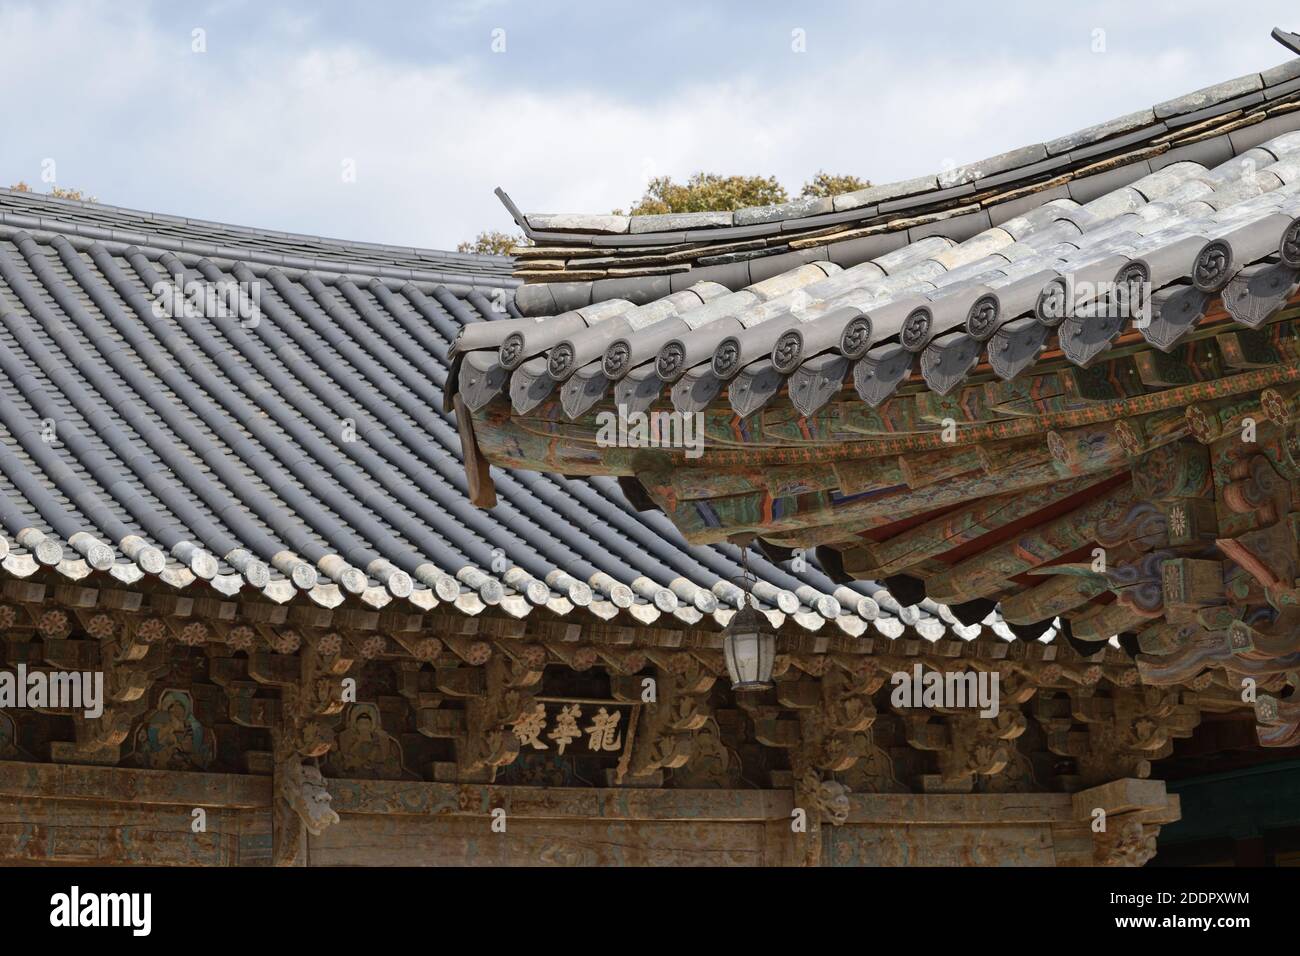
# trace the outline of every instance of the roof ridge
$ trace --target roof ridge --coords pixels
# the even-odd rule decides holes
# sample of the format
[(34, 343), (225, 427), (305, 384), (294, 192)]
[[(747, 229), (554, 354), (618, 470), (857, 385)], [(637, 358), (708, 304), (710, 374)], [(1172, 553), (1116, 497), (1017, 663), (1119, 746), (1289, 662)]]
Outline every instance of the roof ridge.
[[(427, 268), (412, 268), (386, 262), (344, 258), (327, 259), (277, 253), (253, 246), (233, 246), (179, 239), (159, 234), (146, 235), (121, 232), (87, 224), (49, 221), (25, 222), (26, 217), (6, 213), (0, 207), (0, 238), (28, 235), (45, 244), (60, 236), (81, 251), (98, 245), (119, 256), (134, 248), (152, 254), (174, 254), (189, 266), (204, 259), (220, 264), (243, 264), (259, 275), (276, 268), (296, 273), (314, 273), (330, 281), (335, 277), (380, 279), (390, 284), (412, 283), (447, 289), (458, 295), (512, 288), (520, 282), (507, 274), (458, 272)], [(441, 263), (453, 270), (454, 263)], [(433, 260), (425, 266), (439, 265)]]
[[(430, 247), (356, 241), (310, 233), (268, 229), (233, 223), (160, 213), (96, 202), (63, 198), (31, 191), (0, 188), (0, 213), (7, 203), (37, 209), (49, 209), (58, 219), (60, 210), (90, 216), (96, 213), (119, 215), (131, 220), (142, 233), (161, 236), (166, 232), (151, 230), (152, 225), (186, 228), (220, 230), (231, 235), (230, 247), (241, 247), (235, 237), (244, 236), (263, 241), (249, 246), (264, 245), (266, 240), (304, 242), (339, 250), (342, 258), (361, 252), (382, 255), (386, 254), (405, 260), (429, 257), (431, 262), (437, 260), (485, 265), (499, 269), (502, 276), (508, 276), (512, 257), (438, 249)], [(61, 222), (61, 229), (70, 224)]]

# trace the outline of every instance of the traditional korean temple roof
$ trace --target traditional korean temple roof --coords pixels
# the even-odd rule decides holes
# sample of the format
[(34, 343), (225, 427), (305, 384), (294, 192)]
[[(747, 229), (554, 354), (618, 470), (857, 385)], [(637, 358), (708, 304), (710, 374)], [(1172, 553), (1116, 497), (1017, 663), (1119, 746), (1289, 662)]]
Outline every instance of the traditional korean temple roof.
[[(574, 258), (547, 272), (528, 267), (603, 240), (591, 227), (611, 217), (522, 217), (529, 224), (562, 222), (573, 234), (531, 232), (535, 241), (567, 245), (526, 248), (516, 300), (522, 314), (560, 313), (535, 323), (524, 320), (477, 335), (467, 348), (499, 347), (500, 363), (478, 355), (473, 363), (484, 372), (463, 388), (471, 408), (483, 407), (498, 391), (508, 390), (516, 414), (527, 414), (556, 392), (570, 421), (606, 399), (643, 411), (665, 394), (682, 413), (725, 405), (745, 417), (781, 398), (811, 417), (837, 394), (848, 375), (863, 401), (877, 407), (917, 371), (928, 389), (945, 396), (976, 371), (1011, 380), (1038, 360), (1056, 332), (1055, 354), (1076, 365), (1088, 365), (1121, 332), (1117, 321), (1099, 313), (1109, 296), (1093, 292), (1098, 285), (1148, 283), (1154, 296), (1132, 306), (1146, 313), (1138, 328), (1146, 342), (1168, 352), (1192, 329), (1219, 292), (1231, 317), (1248, 327), (1279, 293), (1250, 285), (1251, 266), (1279, 256), (1294, 269), (1300, 197), (1300, 66), (1297, 59), (1044, 144), (1034, 145), (940, 175), (836, 197), (735, 212), (683, 214), (680, 231), (643, 233), (639, 217), (605, 225), (672, 243), (671, 262), (648, 263), (646, 248), (601, 247), (601, 261), (620, 273), (613, 259), (635, 260), (637, 277), (553, 284), (590, 258)], [(722, 240), (762, 247), (725, 253), (699, 245)], [(734, 262), (706, 264), (703, 260), (734, 253)]]
[[(0, 792), (15, 826), (0, 829), (3, 862), (369, 863), (1144, 864), (1179, 811), (1152, 762), (1231, 758), (1300, 743), (1300, 180), (1300, 60), (1079, 134), (920, 182), (812, 204), (683, 220), (519, 219), (540, 246), (515, 260), (300, 236), (0, 191), (0, 663), (35, 678), (102, 675), (101, 708), (43, 697), (0, 707)], [(754, 681), (736, 682), (730, 625), (748, 590), (777, 631)], [(507, 813), (512, 839), (483, 838)]]
[[(0, 516), (4, 572), (24, 578), (47, 565), (71, 580), (104, 574), (130, 585), (150, 575), (177, 589), (211, 587), (226, 595), (262, 593), (277, 602), (304, 600), (331, 608), (351, 598), (371, 607), (449, 603), (472, 615), (494, 606), (518, 618), (538, 608), (562, 616), (582, 609), (607, 620), (725, 623), (740, 593), (728, 581), (742, 573), (735, 547), (691, 548), (662, 515), (636, 513), (613, 480), (540, 476), (502, 476), (496, 510), (486, 513), (471, 505), (454, 418), (442, 390), (450, 369), (449, 345), (464, 329), (514, 318), (510, 259), (350, 242), (240, 227), (0, 190)], [(757, 557), (755, 592), (775, 618), (815, 631), (830, 622), (852, 635), (869, 627), (897, 636), (905, 624), (869, 597), (871, 586), (839, 587), (814, 567), (796, 574)], [(929, 611), (903, 612), (910, 622), (943, 634), (946, 626)], [(194, 303), (227, 306), (216, 315), (185, 312)]]
[[(697, 545), (756, 537), (770, 550), (812, 548), (828, 573), (885, 582), (898, 602), (937, 601), (961, 621), (993, 620), (1028, 639), (1061, 627), (1076, 648), (1114, 638), (1136, 655), (1146, 684), (1216, 677), (1232, 688), (1244, 673), (1278, 682), (1295, 655), (1279, 637), (1299, 596), (1290, 490), (1300, 475), (1300, 59), (1079, 132), (918, 181), (770, 209), (681, 217), (516, 217), (537, 244), (516, 259), (518, 319), (468, 327), (456, 342), (456, 401), (466, 410), (461, 426), (490, 463), (514, 470), (616, 476)], [(620, 414), (703, 416), (704, 452), (610, 441), (601, 431), (615, 409)], [(1292, 739), (1299, 711), (1279, 723), (1276, 712), (1262, 717), (1272, 744)], [(1300, 36), (1276, 30), (1273, 37), (1300, 53)]]

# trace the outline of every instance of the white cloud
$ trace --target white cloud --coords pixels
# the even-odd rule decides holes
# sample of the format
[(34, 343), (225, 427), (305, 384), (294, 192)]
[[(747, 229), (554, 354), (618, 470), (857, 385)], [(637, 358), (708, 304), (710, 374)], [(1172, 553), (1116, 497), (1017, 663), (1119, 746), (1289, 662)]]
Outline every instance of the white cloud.
[[(0, 178), (37, 180), (41, 158), (57, 158), (61, 184), (91, 189), (105, 202), (264, 227), (445, 248), (486, 228), (511, 225), (491, 191), (501, 184), (529, 211), (603, 211), (630, 203), (650, 173), (684, 176), (695, 169), (775, 174), (793, 191), (820, 168), (886, 181), (936, 170), (1051, 137), (1283, 58), (1260, 60), (1261, 40), (1226, 35), (1213, 60), (1231, 69), (1206, 75), (1206, 62), (1176, 48), (1154, 57), (1130, 50), (1113, 34), (1106, 55), (1091, 54), (1085, 35), (1071, 45), (987, 55), (975, 49), (959, 57), (874, 46), (837, 63), (809, 57), (806, 70), (769, 82), (758, 67), (725, 80), (678, 87), (670, 96), (633, 99), (602, 90), (594, 75), (586, 87), (551, 88), (542, 74), (534, 86), (503, 89), (487, 73), (493, 62), (427, 64), (395, 61), (346, 40), (292, 39), (301, 29), (235, 36), (210, 28), (207, 54), (190, 53), (190, 27), (165, 29), (133, 5), (0, 6), (0, 88), (21, 93), (7, 97), (0, 151)], [(343, 161), (355, 161), (356, 183), (343, 182)]]

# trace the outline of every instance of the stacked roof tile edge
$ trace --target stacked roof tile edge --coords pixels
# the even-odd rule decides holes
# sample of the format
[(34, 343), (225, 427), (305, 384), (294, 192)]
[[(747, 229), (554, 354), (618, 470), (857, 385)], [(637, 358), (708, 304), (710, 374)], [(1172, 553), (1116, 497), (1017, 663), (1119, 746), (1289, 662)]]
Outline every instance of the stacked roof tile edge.
[[(1254, 329), (1295, 297), (1300, 279), (1300, 60), (1156, 107), (1164, 126), (1211, 109), (1216, 116), (1193, 123), (1245, 122), (1236, 92), (1279, 111), (1228, 131), (1203, 130), (1197, 142), (1150, 157), (1126, 155), (1101, 176), (1107, 188), (1065, 197), (1043, 188), (1007, 204), (1016, 213), (991, 226), (988, 212), (972, 213), (980, 221), (955, 236), (909, 226), (895, 213), (877, 234), (841, 241), (821, 237), (818, 256), (734, 289), (703, 268), (672, 277), (674, 292), (638, 305), (636, 297), (607, 299), (550, 317), (517, 319), (465, 336), (459, 386), (470, 409), (481, 409), (505, 391), (517, 415), (531, 414), (558, 389), (562, 413), (575, 421), (604, 400), (637, 412), (649, 409), (666, 390), (676, 411), (695, 413), (726, 396), (734, 413), (747, 417), (784, 393), (800, 414), (812, 415), (850, 382), (864, 402), (879, 406), (919, 367), (921, 386), (945, 395), (981, 368), (1009, 381), (1030, 367), (1050, 348), (1078, 366), (1092, 362), (1131, 324), (1153, 348), (1170, 351), (1219, 303), (1235, 322)], [(835, 251), (847, 245), (856, 251), (841, 262)]]
[[(639, 216), (523, 214), (502, 190), (497, 193), (535, 246), (518, 250), (517, 276), (529, 282), (515, 293), (523, 315), (550, 315), (617, 297), (642, 305), (707, 279), (734, 291), (811, 261), (830, 261), (846, 268), (930, 234), (961, 241), (1057, 197), (1084, 203), (1168, 165), (1189, 160), (1211, 167), (1300, 125), (1300, 58), (1261, 72), (1249, 74), (1060, 137), (942, 172), (838, 195), (733, 211)], [(1300, 35), (1274, 30), (1275, 38), (1300, 53)]]
[[(5, 575), (24, 579), (48, 567), (68, 579), (135, 584), (148, 576), (170, 586), (337, 606), (346, 602), (427, 610), (446, 603), (470, 615), (495, 607), (511, 615), (589, 613), (608, 621), (725, 624), (738, 605), (739, 552), (734, 547), (691, 548), (662, 514), (636, 512), (613, 481), (518, 473), (498, 477), (499, 507), (487, 513), (471, 505), (454, 418), (444, 408), (444, 386), (455, 358), (449, 345), (464, 331), (519, 315), (499, 292), (513, 287), (508, 259), (328, 240), (176, 218), (0, 190), (0, 559)], [(789, 572), (756, 555), (753, 592), (774, 623), (860, 635), (869, 627), (895, 638), (909, 625), (927, 637), (978, 634), (935, 604), (903, 609), (872, 584), (835, 585), (813, 565)]]

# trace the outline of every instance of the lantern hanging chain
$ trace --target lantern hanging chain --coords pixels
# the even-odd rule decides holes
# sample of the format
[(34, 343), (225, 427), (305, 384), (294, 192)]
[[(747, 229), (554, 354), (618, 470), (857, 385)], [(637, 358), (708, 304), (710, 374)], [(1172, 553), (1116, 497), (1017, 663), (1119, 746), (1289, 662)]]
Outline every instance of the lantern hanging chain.
[(747, 596), (750, 606), (756, 606), (753, 594), (753, 588), (757, 580), (755, 576), (751, 571), (748, 564), (749, 540), (739, 542), (740, 560), (742, 571), (741, 579), (742, 603), (743, 608)]

